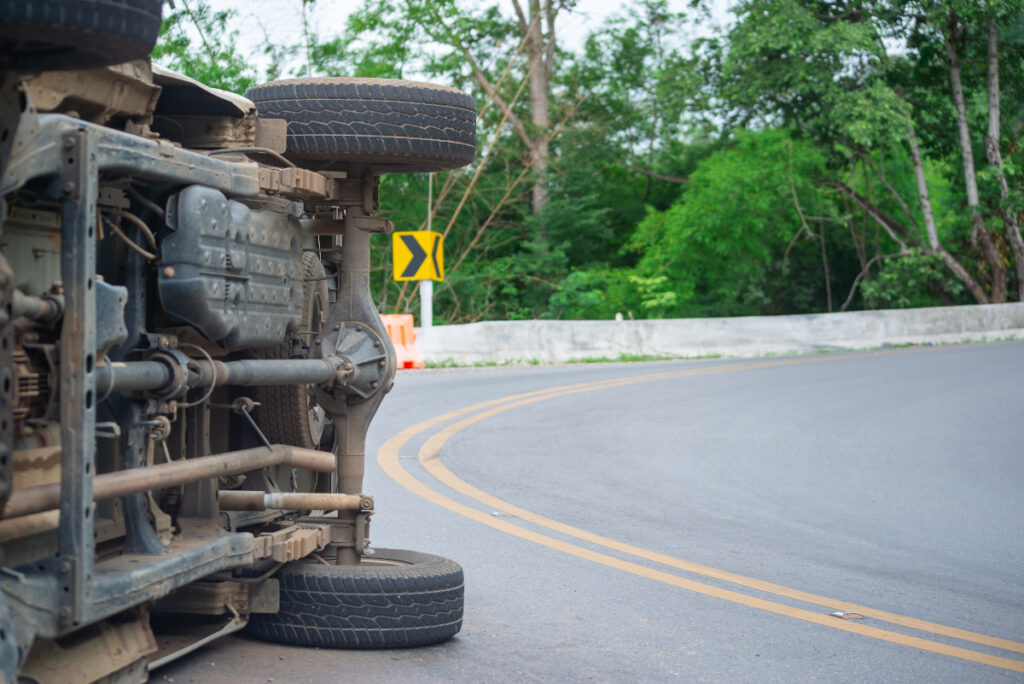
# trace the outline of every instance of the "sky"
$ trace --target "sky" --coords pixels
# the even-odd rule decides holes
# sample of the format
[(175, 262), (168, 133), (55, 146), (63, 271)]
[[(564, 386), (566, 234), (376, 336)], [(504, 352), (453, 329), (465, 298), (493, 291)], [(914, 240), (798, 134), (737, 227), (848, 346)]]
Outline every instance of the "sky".
[[(243, 54), (255, 54), (266, 36), (273, 44), (296, 44), (301, 42), (301, 14), (302, 0), (208, 0), (208, 4), (215, 10), (233, 9), (238, 13), (232, 25), (240, 30), (239, 47)], [(586, 35), (601, 25), (607, 18), (622, 10), (627, 3), (622, 0), (579, 0), (573, 10), (560, 17), (559, 28), (561, 45), (568, 50), (575, 50), (580, 47)], [(346, 16), (359, 4), (356, 0), (316, 0), (311, 9), (311, 23), (322, 38), (328, 38), (343, 30)], [(726, 21), (729, 0), (714, 0), (714, 19), (720, 22)], [(682, 13), (686, 8), (687, 0), (669, 0), (669, 10)], [(501, 6), (512, 12), (510, 0), (498, 0)]]

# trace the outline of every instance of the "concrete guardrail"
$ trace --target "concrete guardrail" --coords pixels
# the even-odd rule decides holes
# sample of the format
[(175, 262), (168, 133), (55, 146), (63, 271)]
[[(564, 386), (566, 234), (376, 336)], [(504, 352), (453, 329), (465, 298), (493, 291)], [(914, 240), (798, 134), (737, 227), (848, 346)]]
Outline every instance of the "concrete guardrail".
[(502, 321), (417, 328), (417, 346), (428, 363), (454, 362), (458, 364), (534, 362), (556, 363), (591, 358), (618, 358), (624, 354), (688, 358), (712, 356), (749, 357), (833, 350), (856, 350), (898, 345), (930, 343), (934, 344), (1003, 339), (1024, 339), (1024, 303), (1004, 304), (783, 316), (650, 320), (596, 321)]

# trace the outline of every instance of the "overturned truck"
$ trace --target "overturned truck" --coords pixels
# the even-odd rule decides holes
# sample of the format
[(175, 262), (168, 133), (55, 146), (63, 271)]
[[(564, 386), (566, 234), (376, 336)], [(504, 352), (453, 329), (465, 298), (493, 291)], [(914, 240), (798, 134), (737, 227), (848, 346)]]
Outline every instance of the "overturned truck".
[(444, 641), (461, 629), (462, 569), (439, 556), (372, 547), (368, 535), (374, 500), (362, 490), (366, 430), (393, 382), (396, 356), (369, 294), (370, 236), (393, 228), (377, 211), (380, 174), (451, 169), (471, 162), (475, 149), (475, 107), (471, 97), (448, 87), (372, 79), (300, 79), (260, 85), (241, 98), (150, 65), (147, 56), (159, 31), (161, 0), (13, 0), (0, 5), (0, 682), (145, 681), (149, 671), (215, 638), (243, 628), (261, 638), (302, 645), (361, 648), (414, 646)]

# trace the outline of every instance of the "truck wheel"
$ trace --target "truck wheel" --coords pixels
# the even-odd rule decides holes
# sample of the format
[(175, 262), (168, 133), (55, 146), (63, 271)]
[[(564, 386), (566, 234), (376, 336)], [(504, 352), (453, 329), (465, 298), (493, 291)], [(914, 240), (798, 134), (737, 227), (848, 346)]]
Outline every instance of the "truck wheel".
[(314, 559), (288, 563), (274, 577), (280, 581), (280, 611), (275, 614), (253, 614), (247, 628), (250, 634), (265, 640), (295, 645), (331, 648), (366, 649), (413, 647), (439, 643), (452, 637), (460, 630), (463, 616), (464, 589), (462, 568), (454, 562), (437, 556), (403, 550), (377, 549), (374, 555), (364, 557), (361, 566), (326, 565)]
[(29, 72), (50, 70), (94, 68), (143, 58), (149, 55), (156, 41), (160, 29), (162, 0), (0, 0), (0, 59), (6, 59), (18, 70)]
[[(310, 449), (319, 449), (327, 419), (325, 411), (317, 405), (311, 394), (311, 387), (306, 385), (259, 387), (255, 393), (259, 404), (260, 424), (269, 441)], [(329, 307), (329, 291), (322, 262), (315, 253), (307, 252), (303, 254), (303, 304), (300, 328), (278, 348), (261, 354), (266, 359), (292, 359), (292, 340), (297, 337), (308, 345), (312, 345), (312, 339), (318, 335), (326, 318)], [(318, 473), (279, 465), (271, 474), (281, 492), (312, 492), (316, 487)]]
[(278, 81), (255, 87), (246, 94), (256, 105), (260, 117), (284, 119), (288, 122), (285, 157), (303, 166), (317, 170), (345, 170), (352, 165), (368, 165), (373, 172), (431, 172), (461, 167), (471, 162), (475, 154), (476, 112), (473, 97), (450, 87), (408, 81), (364, 78), (312, 78)]

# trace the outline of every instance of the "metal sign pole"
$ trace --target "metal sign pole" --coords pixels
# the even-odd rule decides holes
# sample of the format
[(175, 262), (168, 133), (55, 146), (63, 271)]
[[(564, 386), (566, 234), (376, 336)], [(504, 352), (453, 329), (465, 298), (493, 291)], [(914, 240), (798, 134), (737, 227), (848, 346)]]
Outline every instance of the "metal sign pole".
[[(432, 308), (433, 284), (433, 280), (421, 280), (419, 283), (420, 307), (420, 318), (421, 328), (430, 328), (432, 325), (433, 313)], [(428, 205), (427, 228), (429, 232), (432, 228), (432, 191), (433, 187), (434, 173), (428, 174)]]

